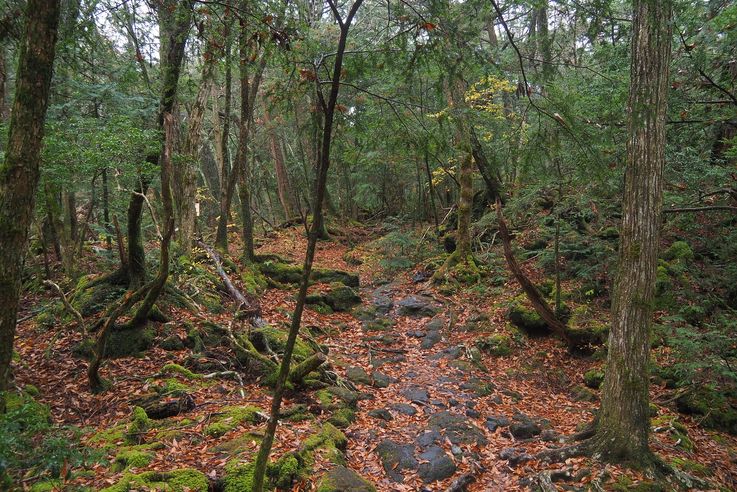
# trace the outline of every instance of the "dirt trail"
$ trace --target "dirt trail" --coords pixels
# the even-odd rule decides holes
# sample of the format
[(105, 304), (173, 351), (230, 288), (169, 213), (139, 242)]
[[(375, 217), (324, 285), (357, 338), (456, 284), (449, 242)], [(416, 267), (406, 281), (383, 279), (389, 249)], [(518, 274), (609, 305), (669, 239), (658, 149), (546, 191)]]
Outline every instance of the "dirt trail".
[(557, 434), (549, 421), (525, 414), (516, 405), (524, 396), (500, 384), (483, 363), (494, 361), (468, 341), (468, 333), (488, 329), (493, 325), (484, 314), (469, 315), (471, 309), (461, 308), (440, 295), (424, 280), (416, 283), (403, 276), (386, 285), (365, 287), (363, 291), (364, 305), (355, 312), (358, 341), (349, 344), (333, 343), (334, 357), (345, 362), (346, 377), (362, 392), (358, 421), (349, 429), (349, 465), (372, 478), (380, 490), (444, 490), (454, 479), (475, 479), (471, 490), (507, 490), (518, 481), (506, 462), (499, 460), (499, 454), (518, 466), (529, 460), (531, 448), (519, 442), (532, 438), (553, 440)]

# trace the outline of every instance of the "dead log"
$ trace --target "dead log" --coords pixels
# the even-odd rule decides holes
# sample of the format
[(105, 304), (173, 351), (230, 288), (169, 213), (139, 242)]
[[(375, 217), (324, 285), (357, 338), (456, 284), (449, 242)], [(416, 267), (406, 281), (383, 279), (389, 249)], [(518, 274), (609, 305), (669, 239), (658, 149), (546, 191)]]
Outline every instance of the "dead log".
[(68, 312), (74, 316), (78, 323), (78, 328), (80, 332), (84, 335), (86, 331), (86, 326), (83, 318), (80, 312), (71, 305), (67, 297), (59, 285), (50, 280), (45, 280), (43, 283), (51, 288), (56, 291), (60, 298), (65, 308)]
[(496, 209), (499, 225), (499, 234), (502, 241), (505, 258), (509, 268), (518, 282), (537, 313), (543, 319), (550, 329), (570, 346), (570, 341), (566, 331), (565, 325), (560, 321), (536, 287), (522, 271), (514, 256), (511, 245), (511, 237), (503, 215), (501, 203), (497, 196), (496, 205)]
[(190, 411), (196, 407), (195, 401), (191, 395), (187, 394), (183, 394), (176, 400), (163, 400), (157, 395), (156, 397), (147, 399), (137, 404), (145, 411), (147, 416), (151, 419), (158, 420), (176, 416)]
[(309, 357), (302, 362), (296, 365), (290, 370), (289, 377), (289, 381), (293, 383), (301, 383), (308, 374), (315, 370), (327, 361), (326, 355), (321, 352), (316, 352), (315, 354)]
[(222, 261), (219, 254), (211, 247), (201, 241), (197, 241), (198, 246), (204, 249), (212, 260), (215, 266), (217, 272), (223, 282), (225, 288), (228, 293), (239, 305), (237, 311), (247, 319), (255, 318), (260, 316), (260, 305), (253, 300), (248, 299), (237, 289), (224, 269), (222, 265)]

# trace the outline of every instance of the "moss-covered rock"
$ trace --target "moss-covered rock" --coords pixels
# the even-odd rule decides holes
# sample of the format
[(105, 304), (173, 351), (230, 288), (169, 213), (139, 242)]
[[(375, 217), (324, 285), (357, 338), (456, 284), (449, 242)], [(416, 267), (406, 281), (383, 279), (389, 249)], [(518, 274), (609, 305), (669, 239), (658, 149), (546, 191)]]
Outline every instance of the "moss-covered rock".
[(329, 306), (333, 311), (340, 312), (351, 310), (353, 306), (361, 303), (361, 298), (352, 288), (339, 283), (332, 283), (328, 290), (315, 294), (308, 295), (306, 299), (306, 304), (323, 304)]
[(495, 334), (481, 339), (476, 342), (476, 346), (481, 350), (493, 356), (503, 356), (510, 355), (512, 350), (512, 338), (505, 334)]
[(662, 258), (668, 261), (691, 261), (694, 257), (694, 252), (686, 241), (675, 241), (670, 247), (663, 252)]
[(507, 318), (517, 327), (530, 335), (536, 336), (548, 334), (550, 331), (546, 323), (534, 309), (528, 306), (525, 296), (521, 295), (514, 298), (509, 305), (507, 312)]
[(147, 466), (155, 457), (154, 449), (162, 447), (164, 445), (159, 444), (157, 445), (143, 445), (121, 448), (116, 455), (113, 462), (113, 471), (122, 471), (131, 468), (137, 468)]
[(260, 408), (253, 406), (230, 406), (222, 408), (220, 413), (213, 416), (210, 424), (205, 427), (204, 432), (207, 436), (214, 437), (219, 437), (236, 428), (245, 423), (255, 424), (263, 420), (263, 414)]
[(193, 469), (181, 469), (165, 472), (151, 471), (138, 474), (132, 474), (128, 473), (124, 474), (120, 481), (113, 486), (105, 488), (100, 492), (125, 492), (137, 490), (153, 490), (165, 492), (207, 492), (209, 485), (208, 479), (203, 473)]
[[(296, 284), (300, 282), (303, 270), (300, 266), (286, 263), (282, 261), (276, 261), (268, 260), (260, 264), (261, 271), (267, 277), (273, 281), (282, 284)], [(359, 287), (359, 280), (358, 276), (344, 271), (318, 268), (313, 268), (309, 279), (313, 282), (323, 282), (327, 283), (338, 282), (350, 287)]]
[(604, 379), (605, 375), (604, 371), (597, 369), (592, 369), (583, 374), (584, 383), (588, 388), (595, 389), (599, 389)]
[(682, 413), (702, 416), (699, 419), (700, 424), (704, 427), (726, 432), (733, 435), (737, 435), (737, 411), (722, 394), (707, 386), (701, 386), (684, 394), (677, 398), (676, 403), (677, 409)]
[(368, 481), (352, 470), (343, 466), (336, 466), (334, 469), (324, 475), (317, 484), (317, 492), (375, 492), (376, 488)]
[(356, 393), (343, 387), (332, 386), (316, 392), (316, 396), (321, 408), (325, 411), (331, 411), (338, 410), (342, 408), (356, 408), (358, 397)]
[(342, 408), (335, 411), (328, 421), (336, 427), (340, 429), (344, 429), (350, 426), (351, 423), (353, 423), (356, 417), (355, 411), (349, 408)]
[(605, 343), (607, 339), (609, 331), (609, 325), (602, 322), (596, 319), (596, 314), (589, 307), (584, 305), (574, 309), (568, 324), (566, 326), (566, 334), (569, 339), (569, 347), (571, 352), (584, 355), (589, 355), (595, 351), (597, 347)]
[(225, 472), (223, 492), (236, 492), (251, 491), (253, 488), (253, 476), (255, 467), (255, 463), (242, 463), (237, 459), (228, 463), (225, 468)]
[(148, 326), (140, 327), (117, 327), (111, 331), (105, 350), (105, 358), (112, 359), (133, 356), (139, 356), (153, 345), (155, 334), (154, 330)]

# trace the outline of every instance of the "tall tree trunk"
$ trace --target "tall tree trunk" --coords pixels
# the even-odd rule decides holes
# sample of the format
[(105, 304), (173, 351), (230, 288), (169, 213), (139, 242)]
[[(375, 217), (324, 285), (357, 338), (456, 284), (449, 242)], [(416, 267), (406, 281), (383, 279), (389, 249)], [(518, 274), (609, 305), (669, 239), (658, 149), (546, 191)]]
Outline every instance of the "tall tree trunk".
[[(230, 32), (231, 19), (227, 18), (224, 24), (225, 52), (225, 59), (224, 110), (225, 116), (222, 127), (222, 132), (219, 136), (221, 141), (216, 144), (216, 148), (219, 152), (219, 159), (221, 170), (220, 174), (222, 183), (230, 183), (230, 173), (236, 174), (236, 170), (231, 168), (229, 148), (229, 140), (232, 96), (232, 38)], [(227, 226), (229, 221), (231, 203), (234, 190), (234, 186), (221, 187), (220, 206), (220, 216), (216, 233), (216, 246), (227, 254), (228, 248)], [(229, 11), (225, 14), (229, 17)]]
[(60, 0), (27, 0), (25, 31), (20, 49), (16, 83), (16, 89), (4, 162), (0, 168), (0, 259), (0, 411), (4, 412), (5, 404), (2, 395), (10, 386), (12, 357), (21, 284), (22, 265), (34, 209), (34, 201), (39, 178), (40, 153), (54, 60), (60, 7)]
[(214, 72), (215, 54), (214, 40), (210, 37), (204, 56), (199, 89), (195, 100), (189, 112), (187, 123), (187, 133), (184, 146), (184, 152), (185, 158), (182, 163), (174, 167), (172, 171), (174, 199), (177, 211), (176, 217), (177, 235), (182, 254), (188, 255), (193, 247), (197, 219), (195, 206), (197, 186), (197, 170), (200, 157), (202, 127), (208, 98), (211, 91), (211, 84)]
[[(288, 336), (274, 391), (267, 428), (258, 453), (254, 469), (253, 492), (263, 492), (264, 482), (268, 460), (278, 424), (282, 398), (290, 368), (292, 354), (299, 331), (319, 232), (318, 223), (315, 219), (309, 232), (302, 277)], [(334, 114), (340, 88), (342, 65), (350, 25), (363, 0), (356, 0), (351, 7), (345, 19), (341, 19), (337, 10), (331, 2), (332, 11), (340, 26), (340, 36), (336, 52), (328, 101), (324, 100), (321, 92), (318, 93), (321, 104), (325, 111), (324, 125), (322, 135), (321, 158), (314, 196), (313, 212), (316, 219), (320, 217), (326, 186), (327, 174), (330, 163), (330, 154)]]
[(248, 41), (246, 31), (242, 29), (239, 41), (240, 49), (240, 77), (241, 115), (239, 125), (239, 132), (237, 158), (239, 189), (239, 196), (241, 204), (241, 218), (242, 224), (243, 258), (249, 262), (255, 261), (254, 243), (253, 238), (254, 234), (253, 230), (254, 224), (251, 209), (252, 198), (251, 193), (252, 174), (250, 168), (248, 158), (248, 145), (250, 122), (252, 115), (252, 106), (253, 102), (250, 98), (248, 69), (247, 64)]
[[(7, 72), (6, 49), (4, 44), (0, 43), (0, 122), (4, 122), (8, 118), (6, 100)], [(0, 150), (4, 147), (0, 146)]]
[(602, 402), (595, 433), (596, 452), (609, 461), (628, 461), (641, 464), (649, 457), (648, 439), (649, 425), (648, 393), (649, 388), (648, 365), (650, 342), (649, 338), (657, 263), (659, 230), (662, 205), (662, 182), (666, 136), (665, 131), (672, 25), (672, 6), (671, 1), (634, 0), (631, 75), (628, 109), (627, 161), (619, 253), (619, 263), (612, 303), (612, 323), (608, 345), (607, 370), (602, 392)]
[(264, 113), (265, 124), (267, 129), (272, 157), (274, 161), (278, 195), (284, 212), (285, 218), (288, 221), (295, 216), (295, 210), (293, 194), (290, 186), (289, 179), (280, 142), (275, 129), (272, 124), (268, 109)]
[(102, 195), (103, 217), (103, 226), (106, 232), (105, 236), (106, 246), (109, 250), (111, 247), (111, 226), (109, 210), (109, 193), (108, 172), (107, 168), (104, 168), (101, 173), (102, 177)]

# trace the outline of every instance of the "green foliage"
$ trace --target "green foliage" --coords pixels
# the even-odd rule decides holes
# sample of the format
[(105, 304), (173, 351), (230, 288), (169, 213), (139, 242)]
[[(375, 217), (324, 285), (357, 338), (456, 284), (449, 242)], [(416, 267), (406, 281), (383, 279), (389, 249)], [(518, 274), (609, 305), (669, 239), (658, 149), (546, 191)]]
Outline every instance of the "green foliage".
[(90, 465), (101, 460), (101, 454), (81, 444), (82, 431), (74, 427), (66, 426), (56, 426), (51, 423), (49, 410), (46, 406), (36, 402), (28, 393), (7, 393), (7, 413), (0, 415), (0, 488), (11, 488), (20, 477), (27, 476), (35, 477), (38, 482), (47, 479), (68, 479), (73, 469)]

